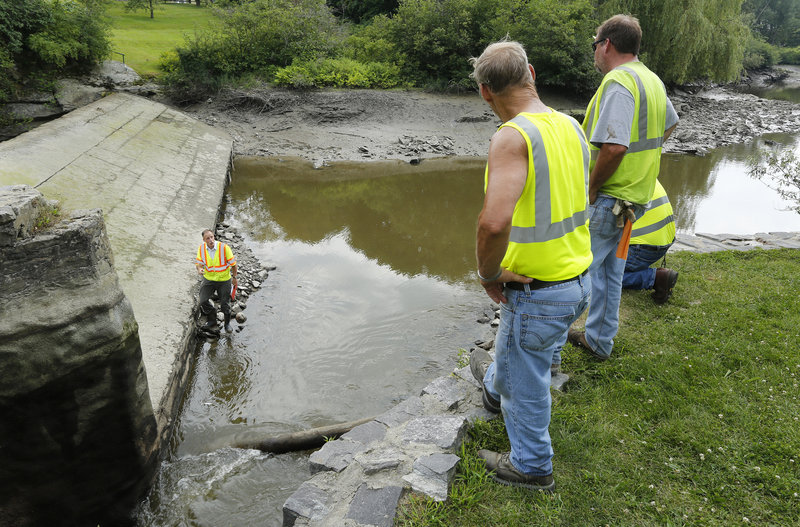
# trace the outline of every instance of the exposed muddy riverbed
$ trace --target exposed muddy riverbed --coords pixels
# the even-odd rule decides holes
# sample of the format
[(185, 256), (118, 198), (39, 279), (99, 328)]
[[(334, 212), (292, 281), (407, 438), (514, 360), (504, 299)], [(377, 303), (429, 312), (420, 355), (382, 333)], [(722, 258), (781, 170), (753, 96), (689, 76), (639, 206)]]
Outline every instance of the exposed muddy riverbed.
[[(182, 109), (187, 113), (212, 125), (224, 128), (234, 137), (235, 155), (260, 156), (297, 156), (310, 161), (317, 166), (333, 161), (363, 161), (383, 159), (400, 159), (408, 161), (441, 156), (486, 156), (489, 138), (500, 123), (477, 93), (465, 95), (439, 95), (413, 91), (312, 91), (253, 90), (221, 93), (205, 102)], [(794, 133), (800, 130), (800, 105), (787, 101), (765, 99), (727, 87), (702, 87), (674, 90), (670, 96), (681, 118), (680, 124), (665, 145), (664, 152), (702, 154), (719, 146), (742, 143), (763, 134), (778, 132)], [(546, 104), (580, 118), (588, 102), (542, 92), (541, 97)], [(754, 87), (768, 85), (777, 75), (753, 76), (751, 82)], [(797, 69), (789, 69), (789, 80), (800, 78)]]

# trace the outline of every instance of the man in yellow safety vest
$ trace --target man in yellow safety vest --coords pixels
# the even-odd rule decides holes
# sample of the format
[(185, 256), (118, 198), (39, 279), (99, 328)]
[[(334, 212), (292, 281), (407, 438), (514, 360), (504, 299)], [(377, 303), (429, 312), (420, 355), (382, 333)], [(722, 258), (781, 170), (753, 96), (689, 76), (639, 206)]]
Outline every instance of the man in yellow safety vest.
[(200, 309), (207, 318), (206, 327), (212, 327), (216, 325), (216, 308), (208, 301), (216, 290), (219, 297), (220, 308), (224, 316), (224, 330), (229, 333), (233, 331), (231, 324), (231, 310), (230, 306), (232, 287), (237, 285), (237, 265), (231, 249), (227, 244), (215, 241), (214, 233), (207, 229), (202, 232), (203, 243), (199, 246), (196, 257), (195, 264), (198, 273), (203, 276), (199, 297)]
[(547, 492), (554, 490), (551, 440), (549, 435), (551, 366), (560, 361), (560, 349), (566, 341), (568, 328), (586, 308), (591, 286), (587, 271), (592, 259), (588, 220), (587, 194), (589, 150), (586, 138), (577, 121), (548, 107), (539, 99), (535, 85), (535, 73), (521, 44), (502, 40), (489, 46), (473, 63), (473, 74), (484, 100), (503, 123), (491, 139), (485, 178), (485, 199), (478, 221), (476, 252), (479, 278), (489, 297), (501, 304), (500, 324), (497, 331), (494, 362), (486, 351), (478, 347), (470, 356), (471, 372), (483, 389), (484, 406), (492, 412), (502, 411), (512, 451), (503, 454), (483, 449), (478, 452), (496, 483)]
[(653, 192), (660, 165), (661, 148), (678, 122), (678, 116), (667, 96), (665, 88), (659, 77), (638, 60), (642, 34), (638, 19), (627, 15), (616, 15), (599, 25), (593, 45), (595, 67), (605, 76), (587, 108), (583, 128), (590, 143), (591, 155), (589, 190), (591, 243), (593, 259), (589, 272), (592, 283), (591, 299), (584, 331), (569, 330), (568, 341), (600, 361), (609, 358), (618, 329), (622, 281), (632, 221), (641, 216)]
[(678, 272), (668, 268), (654, 268), (650, 266), (664, 257), (675, 240), (675, 226), (672, 208), (666, 192), (658, 180), (653, 195), (645, 210), (644, 215), (633, 224), (628, 255), (626, 261), (622, 285), (623, 289), (653, 289), (652, 299), (658, 304), (663, 304), (669, 299), (678, 277)]

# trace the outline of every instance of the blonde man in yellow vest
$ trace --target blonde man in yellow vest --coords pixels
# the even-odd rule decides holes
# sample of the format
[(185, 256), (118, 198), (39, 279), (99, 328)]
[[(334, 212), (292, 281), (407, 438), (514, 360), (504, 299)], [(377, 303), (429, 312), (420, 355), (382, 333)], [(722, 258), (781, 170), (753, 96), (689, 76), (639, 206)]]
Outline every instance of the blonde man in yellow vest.
[(203, 243), (199, 246), (196, 257), (195, 264), (198, 273), (203, 276), (199, 297), (200, 308), (207, 318), (206, 327), (213, 327), (216, 323), (216, 309), (208, 301), (216, 290), (219, 297), (220, 308), (224, 316), (224, 327), (226, 332), (232, 332), (230, 306), (232, 287), (237, 285), (237, 268), (235, 259), (232, 251), (228, 245), (215, 240), (214, 233), (207, 229), (202, 232)]
[(637, 59), (642, 35), (637, 18), (625, 15), (616, 15), (602, 23), (592, 44), (595, 66), (604, 76), (600, 86), (590, 102), (583, 123), (583, 128), (590, 143), (591, 157), (589, 188), (591, 245), (594, 259), (589, 272), (592, 282), (591, 300), (584, 331), (570, 330), (569, 341), (599, 360), (606, 360), (611, 354), (619, 323), (619, 308), (631, 223), (641, 216), (652, 195), (660, 165), (661, 147), (677, 124), (678, 117), (666, 94), (662, 80)]
[(624, 289), (654, 289), (652, 296), (656, 304), (663, 304), (669, 299), (678, 277), (678, 272), (668, 268), (651, 268), (653, 264), (664, 257), (675, 240), (675, 226), (672, 208), (666, 192), (662, 185), (657, 181), (653, 195), (646, 207), (643, 216), (634, 223), (622, 283)]
[(479, 453), (496, 483), (549, 492), (554, 489), (551, 442), (549, 433), (551, 365), (566, 340), (569, 325), (580, 316), (589, 301), (590, 281), (586, 272), (592, 260), (587, 210), (587, 194), (589, 151), (585, 135), (575, 120), (546, 106), (539, 98), (534, 84), (535, 74), (520, 43), (504, 41), (489, 45), (479, 58), (473, 59), (474, 75), (483, 98), (503, 123), (491, 139), (485, 178), (485, 199), (478, 221), (476, 254), (479, 280), (490, 298), (502, 305), (495, 346), (496, 359), (478, 347), (469, 358), (472, 373), (483, 387), (484, 405), (502, 411), (512, 450), (504, 454), (482, 449)]

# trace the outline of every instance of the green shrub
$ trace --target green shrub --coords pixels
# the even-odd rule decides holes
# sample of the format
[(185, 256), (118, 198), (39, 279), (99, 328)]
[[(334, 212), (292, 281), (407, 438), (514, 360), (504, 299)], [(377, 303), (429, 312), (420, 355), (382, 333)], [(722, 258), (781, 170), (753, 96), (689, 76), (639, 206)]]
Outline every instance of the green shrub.
[(747, 70), (753, 70), (770, 67), (774, 65), (779, 61), (780, 55), (776, 47), (769, 44), (762, 40), (754, 38), (749, 38), (746, 44), (743, 63), (743, 67)]
[(472, 69), (468, 59), (480, 53), (490, 41), (500, 39), (503, 35), (486, 35), (487, 22), (494, 17), (498, 3), (491, 0), (402, 0), (390, 23), (386, 24), (387, 38), (404, 59), (401, 66), (405, 75), (420, 85), (434, 86), (440, 89), (462, 90), (472, 88), (473, 84), (469, 77)]
[(796, 47), (790, 48), (784, 48), (780, 49), (779, 56), (779, 60), (781, 64), (787, 64), (800, 65), (800, 46)]
[(373, 62), (364, 63), (345, 58), (325, 59), (313, 61), (295, 61), (292, 65), (278, 70), (273, 80), (277, 85), (298, 88), (324, 87), (347, 88), (379, 88), (383, 89), (396, 87), (402, 84), (399, 67), (387, 64)]
[(491, 23), (491, 33), (496, 40), (506, 34), (512, 39), (522, 43), (537, 74), (537, 85), (553, 87), (567, 87), (576, 93), (586, 87), (595, 87), (601, 79), (595, 72), (589, 39), (594, 34), (597, 24), (593, 17), (593, 6), (589, 0), (542, 0), (535, 2), (523, 0), (510, 0), (501, 4), (496, 17)]
[(98, 0), (27, 0), (20, 2), (12, 0), (0, 0), (0, 102), (7, 100), (27, 80), (32, 87), (42, 89), (39, 84), (48, 82), (67, 71), (89, 69), (107, 56), (110, 50), (107, 25), (104, 21), (102, 7)]
[(163, 80), (167, 85), (167, 91), (174, 97), (185, 100), (194, 100), (213, 92), (230, 80), (255, 72), (271, 71), (290, 65), (294, 60), (307, 61), (331, 56), (343, 41), (342, 29), (325, 4), (324, 0), (256, 0), (245, 4), (217, 10), (219, 21), (214, 29), (198, 34), (176, 49), (178, 64), (168, 59), (162, 69), (165, 73)]

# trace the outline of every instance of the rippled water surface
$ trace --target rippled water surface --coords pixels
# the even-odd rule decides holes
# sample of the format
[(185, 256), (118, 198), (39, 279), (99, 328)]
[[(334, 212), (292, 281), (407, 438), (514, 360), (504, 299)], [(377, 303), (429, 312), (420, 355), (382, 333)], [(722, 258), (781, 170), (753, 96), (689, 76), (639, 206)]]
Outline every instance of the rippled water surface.
[[(473, 278), (475, 221), (482, 202), (483, 160), (428, 160), (415, 167), (401, 162), (351, 163), (315, 169), (297, 160), (237, 159), (224, 217), (245, 236), (247, 244), (261, 261), (278, 265), (260, 289), (249, 298), (244, 330), (198, 347), (195, 373), (187, 392), (170, 457), (162, 465), (157, 484), (139, 512), (139, 526), (281, 526), (283, 501), (309, 476), (307, 452), (272, 457), (260, 452), (229, 448), (236, 439), (261, 437), (377, 415), (422, 389), (429, 381), (454, 369), (459, 348), (467, 348), (487, 332), (476, 320), (489, 301)], [(766, 185), (747, 176), (747, 159), (763, 150), (763, 141), (716, 150), (703, 157), (664, 155), (661, 179), (672, 200), (680, 232), (741, 232), (800, 230), (800, 215), (780, 210), (786, 207)], [(775, 137), (779, 141), (796, 149), (793, 137)]]

